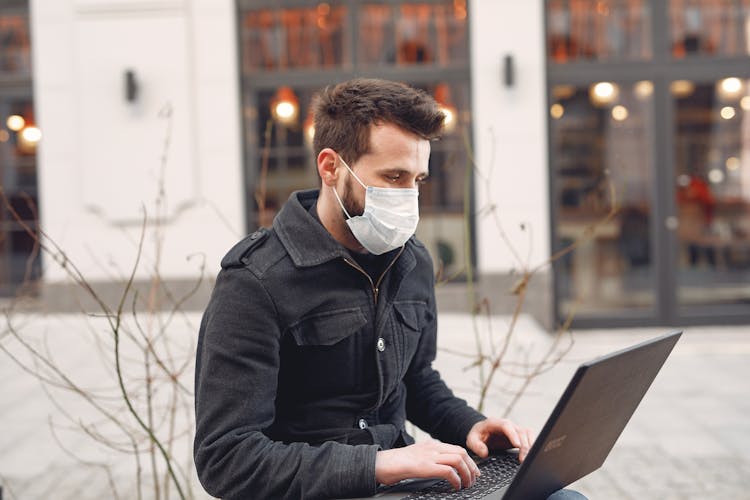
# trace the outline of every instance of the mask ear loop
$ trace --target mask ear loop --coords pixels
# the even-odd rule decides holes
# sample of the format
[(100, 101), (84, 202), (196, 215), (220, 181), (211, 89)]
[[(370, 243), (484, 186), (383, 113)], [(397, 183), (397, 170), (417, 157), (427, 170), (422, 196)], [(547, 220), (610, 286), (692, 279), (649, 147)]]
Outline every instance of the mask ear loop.
[(360, 184), (363, 188), (367, 189), (367, 187), (358, 177), (343, 159), (339, 154), (338, 157), (341, 162), (347, 169), (351, 174)]
[[(340, 161), (346, 168), (349, 172), (363, 187), (363, 188), (367, 189), (367, 187), (358, 177), (338, 153), (337, 155)], [(347, 217), (347, 219), (351, 219), (352, 217), (347, 211), (334, 186), (332, 189), (335, 196), (337, 200), (343, 211)]]
[(346, 209), (339, 196), (336, 190), (335, 186), (333, 187), (332, 188), (333, 192), (340, 206), (347, 217), (347, 219), (351, 219), (352, 218)]

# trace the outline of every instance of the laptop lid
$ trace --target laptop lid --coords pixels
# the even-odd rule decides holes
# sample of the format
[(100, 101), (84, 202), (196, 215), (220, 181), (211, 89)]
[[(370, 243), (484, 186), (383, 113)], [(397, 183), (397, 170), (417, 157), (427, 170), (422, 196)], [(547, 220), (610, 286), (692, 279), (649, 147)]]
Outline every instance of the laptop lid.
[(505, 492), (503, 500), (525, 500), (543, 498), (601, 467), (607, 456), (681, 335), (682, 331), (675, 331), (584, 363), (578, 369), (551, 414), (514, 479)]

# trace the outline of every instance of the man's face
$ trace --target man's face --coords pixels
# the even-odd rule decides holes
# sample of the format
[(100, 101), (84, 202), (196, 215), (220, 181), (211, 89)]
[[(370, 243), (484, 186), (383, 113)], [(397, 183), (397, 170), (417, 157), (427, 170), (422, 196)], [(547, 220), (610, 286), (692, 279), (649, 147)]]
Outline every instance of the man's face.
[[(372, 125), (370, 136), (370, 151), (359, 158), (355, 164), (350, 165), (353, 171), (366, 186), (390, 188), (416, 188), (427, 179), (430, 148), (430, 141), (406, 132), (392, 124)], [(342, 203), (351, 216), (362, 215), (364, 211), (365, 190), (352, 175), (345, 171), (343, 178)]]

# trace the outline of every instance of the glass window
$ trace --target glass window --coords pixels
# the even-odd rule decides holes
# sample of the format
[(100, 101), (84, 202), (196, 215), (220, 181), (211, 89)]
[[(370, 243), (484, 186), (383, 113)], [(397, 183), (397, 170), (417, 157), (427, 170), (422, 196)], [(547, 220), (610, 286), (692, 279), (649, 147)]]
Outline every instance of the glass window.
[(257, 173), (253, 186), (254, 192), (249, 193), (249, 199), (253, 199), (258, 215), (257, 225), (269, 227), (277, 212), (293, 191), (315, 187), (319, 184), (312, 151), (312, 137), (314, 133), (311, 114), (307, 113), (316, 87), (294, 87), (282, 86), (275, 90), (258, 90), (248, 99), (255, 102), (247, 131), (247, 142), (257, 146), (252, 148), (255, 152), (249, 160), (252, 161), (252, 171)]
[[(312, 116), (309, 112), (312, 97), (319, 88), (312, 86), (282, 86), (275, 90), (259, 90), (247, 95), (246, 102), (256, 102), (246, 114), (248, 118), (247, 141), (257, 153), (250, 153), (251, 171), (257, 173), (248, 196), (252, 200), (258, 218), (257, 225), (270, 226), (275, 215), (293, 191), (318, 187), (320, 183), (314, 161), (312, 142), (314, 132)], [(450, 117), (446, 124), (446, 133), (438, 140), (432, 142), (429, 168), (430, 174), (428, 181), (420, 187), (420, 221), (418, 235), (440, 262), (444, 272), (451, 275), (461, 270), (464, 263), (464, 220), (463, 216), (466, 172), (468, 161), (462, 133), (466, 126), (469, 112), (469, 85), (465, 82), (440, 82), (427, 84), (412, 84), (434, 96)]]
[(313, 7), (250, 10), (242, 14), (241, 31), (243, 66), (244, 70), (250, 72), (262, 70), (269, 71), (304, 68), (328, 68), (339, 67), (348, 62), (345, 48), (347, 44), (343, 43), (343, 28), (347, 15), (347, 8), (340, 5), (320, 3)]
[(546, 5), (547, 9), (547, 42), (548, 60), (553, 63), (564, 63), (584, 60), (597, 61), (638, 60), (652, 59), (651, 21), (651, 9), (646, 0), (548, 0)]
[(677, 232), (679, 244), (678, 277), (678, 300), (683, 307), (699, 304), (734, 303), (746, 304), (750, 298), (750, 169), (750, 80), (730, 76), (709, 82), (676, 81), (671, 84), (675, 108), (675, 186), (677, 206)]
[(30, 98), (10, 96), (0, 87), (0, 116), (2, 120), (0, 127), (0, 178), (5, 196), (12, 210), (2, 203), (0, 207), (0, 295), (14, 294), (20, 285), (33, 282), (41, 275), (41, 269), (38, 255), (34, 250), (34, 238), (27, 233), (24, 224), (33, 230), (36, 226), (38, 204), (36, 182), (36, 146), (42, 135), (34, 123), (33, 106)]
[(670, 27), (672, 54), (675, 58), (681, 58), (696, 54), (711, 55), (711, 54), (728, 56), (750, 54), (750, 0), (671, 0), (669, 6)]
[[(240, 57), (242, 73), (247, 212), (249, 229), (270, 225), (275, 215), (293, 191), (317, 187), (320, 183), (312, 154), (312, 119), (309, 108), (314, 93), (323, 86), (365, 74), (379, 74), (380, 69), (388, 66), (388, 78), (411, 83), (434, 96), (450, 116), (444, 136), (431, 144), (430, 179), (420, 189), (420, 221), (418, 235), (431, 251), (437, 265), (445, 275), (457, 275), (464, 269), (464, 207), (467, 158), (465, 135), (470, 132), (468, 17), (466, 0), (425, 0), (419, 1), (361, 0), (305, 6), (300, 0), (239, 0)], [(293, 80), (287, 73), (295, 69)]]
[(30, 44), (28, 14), (24, 13), (4, 12), (0, 11), (0, 75), (15, 74), (29, 74), (31, 69)]
[(0, 203), (0, 296), (15, 295), (23, 284), (32, 285), (41, 274), (41, 267), (33, 237), (22, 226), (27, 225), (32, 231), (36, 229), (37, 209), (36, 147), (42, 135), (35, 123), (33, 105), (31, 97), (31, 54), (30, 47), (28, 1), (6, 0), (0, 4), (0, 181), (6, 200)]
[(404, 2), (399, 5), (375, 3), (366, 3), (361, 6), (359, 21), (360, 62), (364, 65), (398, 65), (431, 64), (443, 67), (453, 64), (467, 64), (468, 51), (467, 20), (466, 0), (444, 0), (439, 2), (429, 3), (414, 3)]
[(556, 188), (554, 200), (557, 217), (557, 250), (573, 244), (576, 248), (557, 262), (560, 305), (563, 317), (574, 308), (585, 317), (611, 315), (624, 310), (651, 309), (655, 304), (654, 268), (650, 232), (652, 210), (650, 191), (653, 181), (653, 132), (652, 113), (654, 85), (649, 80), (632, 83), (599, 81), (583, 86), (558, 84), (552, 87), (550, 112), (552, 169)]

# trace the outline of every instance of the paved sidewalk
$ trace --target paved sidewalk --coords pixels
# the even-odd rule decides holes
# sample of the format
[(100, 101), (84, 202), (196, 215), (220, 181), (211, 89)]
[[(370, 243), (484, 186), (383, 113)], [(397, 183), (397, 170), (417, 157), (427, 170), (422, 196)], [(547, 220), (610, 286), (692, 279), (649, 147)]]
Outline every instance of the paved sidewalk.
[[(750, 474), (750, 327), (689, 327), (602, 468), (572, 485), (592, 499), (750, 499), (747, 486)], [(3, 488), (3, 499), (96, 499), (113, 497), (103, 469), (80, 464), (61, 450), (53, 438), (48, 424), (49, 416), (60, 417), (60, 411), (51, 404), (37, 382), (0, 351), (0, 484)], [(540, 429), (578, 363), (665, 332), (667, 329), (625, 329), (576, 332), (565, 358), (531, 381), (510, 416), (522, 424)], [(25, 337), (39, 340), (46, 331), (48, 351), (84, 385), (100, 385), (101, 370), (106, 368), (90, 339), (103, 329), (99, 322), (74, 316), (38, 317), (19, 317)], [(475, 330), (488, 350), (490, 333), (499, 348), (508, 318), (496, 317), (474, 323), (467, 314), (440, 314), (440, 350), (436, 365), (453, 388), (470, 402), (477, 402), (477, 370), (468, 368), (472, 360), (455, 352), (476, 353)], [(553, 337), (526, 316), (517, 324), (504, 366), (505, 371), (524, 372), (549, 349)], [(495, 380), (484, 411), (501, 416), (525, 379), (500, 373)], [(200, 315), (190, 314), (176, 322), (170, 334), (174, 351), (190, 357)], [(135, 498), (131, 456), (106, 453), (122, 498)], [(80, 457), (100, 453), (89, 437), (80, 435), (62, 439)], [(72, 405), (63, 408), (82, 420), (88, 416), (86, 410)], [(7, 337), (0, 341), (15, 353), (19, 353), (17, 342)], [(182, 383), (192, 387), (192, 366), (183, 372)], [(189, 449), (174, 450), (182, 463), (189, 463)], [(196, 486), (195, 498), (206, 498)], [(570, 340), (566, 335), (559, 344), (565, 347)], [(75, 405), (75, 398), (64, 399), (65, 404)], [(190, 415), (178, 417), (186, 422)]]

